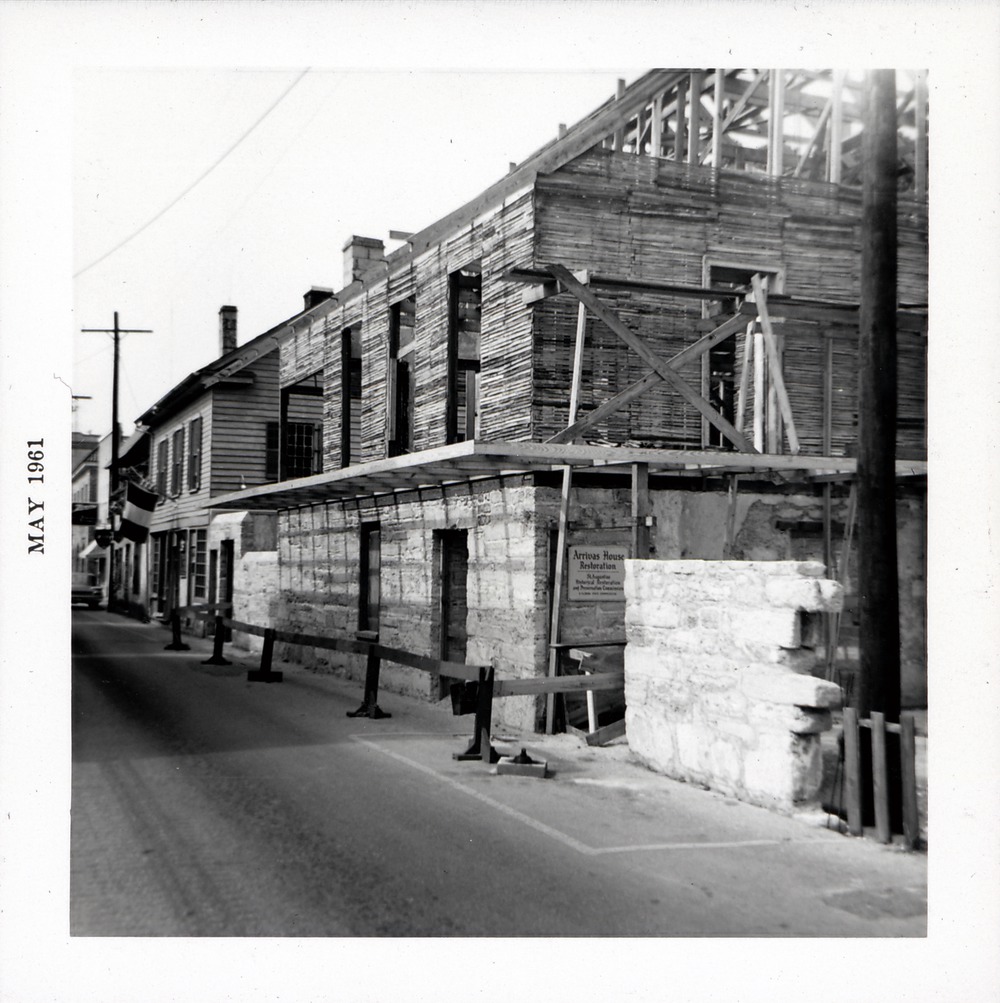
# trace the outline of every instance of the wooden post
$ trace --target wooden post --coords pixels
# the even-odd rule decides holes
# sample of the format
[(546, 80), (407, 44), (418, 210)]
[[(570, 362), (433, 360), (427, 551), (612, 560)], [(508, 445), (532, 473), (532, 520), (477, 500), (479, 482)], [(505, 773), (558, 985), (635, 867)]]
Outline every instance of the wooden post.
[(918, 848), (920, 836), (917, 796), (915, 760), (916, 756), (915, 721), (913, 714), (902, 714), (900, 722), (901, 728), (900, 743), (902, 782), (903, 822), (904, 841), (907, 849), (912, 850)]
[(711, 152), (712, 166), (717, 169), (722, 166), (722, 107), (725, 95), (725, 70), (717, 68), (715, 72), (714, 103)]
[(688, 136), (688, 148), (687, 163), (692, 164), (699, 164), (701, 106), (701, 93), (703, 81), (703, 75), (701, 71), (693, 71), (690, 77), (690, 120)]
[(896, 205), (896, 138), (895, 71), (877, 70), (868, 73), (863, 155), (862, 233), (858, 411), (859, 435), (857, 466), (858, 558), (858, 585), (860, 620), (860, 655), (857, 708), (862, 718), (877, 710), (890, 722), (898, 722), (900, 709), (900, 648), (895, 488), (896, 398), (896, 286), (897, 270)]
[(843, 713), (844, 748), (845, 760), (844, 768), (845, 784), (845, 806), (847, 814), (848, 832), (854, 836), (863, 836), (860, 766), (860, 742), (857, 710), (848, 706)]
[[(566, 465), (563, 469), (552, 598), (552, 605), (550, 613), (548, 676), (553, 677), (558, 674), (559, 662), (559, 650), (552, 646), (559, 642), (559, 627), (562, 598), (562, 582), (567, 531), (569, 501), (572, 483), (572, 466)], [(569, 427), (575, 423), (579, 399), (579, 392), (582, 374), (586, 327), (586, 307), (581, 301), (578, 306), (578, 314), (568, 421)], [(546, 697), (546, 734), (552, 734), (554, 726), (555, 694), (550, 692)]]
[(631, 465), (632, 477), (632, 495), (631, 499), (632, 521), (632, 558), (644, 560), (649, 559), (650, 543), (650, 528), (647, 524), (647, 518), (650, 514), (650, 502), (648, 482), (648, 463), (636, 463)]
[(916, 196), (921, 197), (927, 195), (927, 102), (928, 98), (927, 83), (927, 70), (917, 71), (916, 79), (915, 110), (916, 132), (914, 166), (914, 188)]
[(662, 128), (663, 106), (663, 96), (660, 94), (653, 100), (651, 124), (651, 155), (657, 157), (661, 156), (662, 152)]
[(891, 832), (889, 812), (889, 784), (887, 767), (885, 717), (879, 711), (872, 711), (870, 720), (875, 823), (877, 839), (883, 843), (891, 843)]
[(674, 139), (674, 162), (679, 163), (683, 162), (685, 149), (686, 129), (686, 96), (687, 82), (683, 79), (677, 84), (676, 97), (676, 125)]
[(845, 74), (843, 70), (834, 70), (832, 81), (832, 102), (829, 129), (828, 162), (828, 180), (832, 183), (837, 184), (841, 183), (842, 165), (843, 113), (843, 91), (845, 79)]
[(771, 69), (771, 83), (768, 128), (768, 151), (767, 174), (779, 178), (783, 173), (784, 135), (784, 71), (780, 69)]

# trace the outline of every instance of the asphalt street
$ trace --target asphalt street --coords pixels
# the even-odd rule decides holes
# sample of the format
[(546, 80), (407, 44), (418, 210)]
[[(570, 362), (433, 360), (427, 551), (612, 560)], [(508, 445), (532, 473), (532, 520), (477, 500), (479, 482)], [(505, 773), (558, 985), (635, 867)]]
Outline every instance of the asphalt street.
[(77, 610), (73, 615), (71, 933), (84, 936), (506, 937), (569, 936), (923, 936), (926, 931), (926, 857), (853, 839), (658, 776), (630, 760), (626, 743), (594, 750), (573, 736), (512, 736), (497, 746), (547, 760), (552, 775), (546, 780), (500, 776), (480, 762), (456, 762), (451, 755), (468, 745), (473, 718), (383, 691), (379, 703), (394, 716), (378, 721), (346, 717), (361, 702), (359, 683), (287, 665), (280, 685), (247, 682), (253, 657), (226, 649), (233, 666), (205, 666), (211, 643), (187, 638), (191, 652), (165, 652), (169, 631), (112, 614)]

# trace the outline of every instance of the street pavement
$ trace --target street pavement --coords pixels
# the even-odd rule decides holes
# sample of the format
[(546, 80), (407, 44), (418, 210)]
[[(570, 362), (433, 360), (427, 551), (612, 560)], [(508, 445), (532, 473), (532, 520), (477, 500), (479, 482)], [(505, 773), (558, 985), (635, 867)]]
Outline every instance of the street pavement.
[(631, 760), (626, 742), (593, 749), (575, 735), (498, 735), (493, 740), (502, 753), (526, 751), (549, 765), (548, 779), (498, 776), (495, 767), (452, 759), (471, 739), (472, 717), (453, 717), (450, 706), (432, 705), (383, 691), (378, 701), (391, 719), (347, 718), (362, 700), (360, 683), (286, 664), (280, 685), (246, 681), (258, 658), (227, 645), (231, 666), (204, 665), (212, 643), (186, 637), (190, 652), (164, 651), (171, 635), (162, 627), (102, 612), (73, 612), (73, 750), (70, 932), (85, 936), (365, 937), (922, 936), (926, 933), (927, 856), (852, 838), (659, 776)]

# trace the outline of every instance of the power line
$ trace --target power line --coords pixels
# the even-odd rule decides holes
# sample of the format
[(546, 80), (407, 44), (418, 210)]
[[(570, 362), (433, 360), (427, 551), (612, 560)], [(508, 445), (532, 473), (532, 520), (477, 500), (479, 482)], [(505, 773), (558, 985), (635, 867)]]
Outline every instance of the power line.
[(105, 260), (147, 229), (186, 196), (224, 161), (261, 123), (285, 98), (310, 70), (306, 67), (291, 83), (263, 114), (204, 172), (165, 207), (134, 232), (104, 254), (75, 273), (73, 277), (78, 277)]

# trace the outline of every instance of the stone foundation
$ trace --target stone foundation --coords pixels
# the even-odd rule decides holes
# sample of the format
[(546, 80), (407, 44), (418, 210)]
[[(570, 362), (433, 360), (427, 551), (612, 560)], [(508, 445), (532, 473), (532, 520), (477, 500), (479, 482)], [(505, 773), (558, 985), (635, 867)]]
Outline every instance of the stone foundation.
[(831, 709), (841, 705), (841, 688), (809, 674), (817, 662), (811, 645), (820, 619), (809, 614), (838, 611), (843, 599), (840, 585), (822, 578), (823, 565), (813, 562), (779, 561), (632, 561), (626, 561), (626, 624), (625, 681), (627, 737), (632, 751), (651, 768), (680, 780), (694, 782), (753, 803), (785, 811), (799, 810), (815, 800), (821, 783), (820, 734), (831, 727)]

